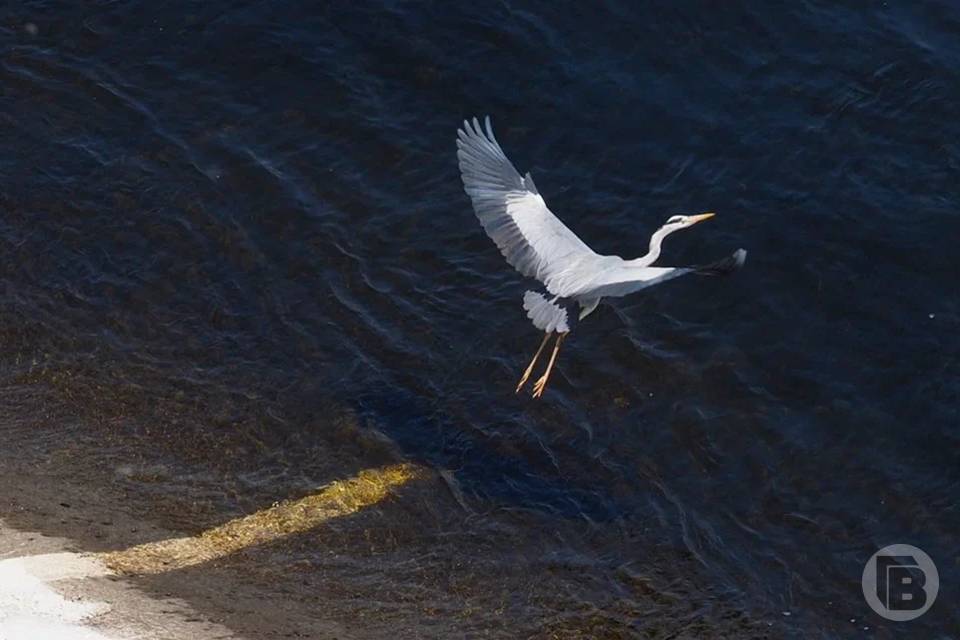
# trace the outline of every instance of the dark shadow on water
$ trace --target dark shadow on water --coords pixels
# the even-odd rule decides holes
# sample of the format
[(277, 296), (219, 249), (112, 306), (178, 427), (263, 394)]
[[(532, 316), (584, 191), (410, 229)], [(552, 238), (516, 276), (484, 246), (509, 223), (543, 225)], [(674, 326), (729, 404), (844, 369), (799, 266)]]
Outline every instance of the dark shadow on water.
[[(462, 425), (457, 425), (432, 402), (417, 397), (401, 389), (377, 390), (355, 399), (355, 410), (361, 419), (371, 421), (386, 433), (412, 459), (421, 461), (432, 467), (453, 471), (459, 483), (468, 493), (489, 501), (500, 508), (539, 509), (556, 516), (568, 518), (586, 518), (591, 521), (600, 522), (616, 518), (621, 511), (613, 500), (603, 498), (587, 488), (579, 488), (576, 480), (559, 474), (550, 455), (541, 448), (529, 446), (524, 448), (524, 455), (518, 455), (512, 444), (501, 439), (506, 430), (522, 433), (520, 424), (501, 425), (497, 434), (489, 436), (475, 430), (466, 435)], [(460, 434), (452, 439), (445, 434)], [(538, 468), (539, 472), (533, 473), (530, 468)]]

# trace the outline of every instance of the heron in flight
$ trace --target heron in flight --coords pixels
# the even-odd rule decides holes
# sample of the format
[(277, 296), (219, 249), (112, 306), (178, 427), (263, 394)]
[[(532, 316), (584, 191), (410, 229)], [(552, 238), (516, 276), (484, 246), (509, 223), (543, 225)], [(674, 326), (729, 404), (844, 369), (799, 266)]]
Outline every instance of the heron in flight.
[(535, 278), (544, 286), (545, 292), (525, 291), (523, 305), (529, 319), (545, 336), (517, 385), (516, 393), (522, 389), (551, 338), (556, 337), (552, 353), (543, 375), (534, 383), (533, 398), (542, 397), (562, 343), (571, 330), (597, 307), (602, 298), (624, 296), (687, 274), (720, 275), (734, 271), (743, 265), (747, 251), (739, 249), (727, 258), (706, 265), (686, 267), (652, 267), (659, 257), (663, 240), (670, 234), (713, 217), (714, 213), (694, 215), (673, 215), (652, 235), (646, 255), (631, 260), (597, 254), (548, 209), (530, 174), (521, 176), (507, 157), (494, 136), (488, 116), (483, 130), (475, 117), (458, 130), (458, 159), (463, 183), (480, 223), (509, 263), (524, 276)]

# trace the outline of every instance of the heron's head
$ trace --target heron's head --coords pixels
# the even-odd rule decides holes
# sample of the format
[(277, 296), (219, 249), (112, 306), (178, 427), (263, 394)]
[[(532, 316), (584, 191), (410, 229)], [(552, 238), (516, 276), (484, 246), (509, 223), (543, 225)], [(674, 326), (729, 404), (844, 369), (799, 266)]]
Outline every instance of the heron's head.
[(670, 233), (674, 231), (686, 228), (713, 217), (716, 213), (710, 212), (696, 215), (674, 215), (669, 218), (663, 226), (662, 229)]

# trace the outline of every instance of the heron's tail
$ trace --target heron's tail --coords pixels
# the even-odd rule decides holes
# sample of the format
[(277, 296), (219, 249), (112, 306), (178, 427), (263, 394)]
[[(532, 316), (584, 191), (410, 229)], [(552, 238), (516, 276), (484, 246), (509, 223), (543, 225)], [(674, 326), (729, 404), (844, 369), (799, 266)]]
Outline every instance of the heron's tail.
[(576, 323), (578, 315), (575, 311), (575, 304), (568, 300), (556, 298), (549, 299), (544, 294), (532, 291), (528, 291), (524, 293), (523, 305), (528, 317), (537, 328), (546, 332), (557, 332), (562, 333), (569, 332)]
[(692, 268), (697, 275), (718, 276), (727, 275), (736, 271), (742, 267), (745, 262), (747, 252), (741, 248), (736, 251), (730, 256), (708, 264), (699, 266)]

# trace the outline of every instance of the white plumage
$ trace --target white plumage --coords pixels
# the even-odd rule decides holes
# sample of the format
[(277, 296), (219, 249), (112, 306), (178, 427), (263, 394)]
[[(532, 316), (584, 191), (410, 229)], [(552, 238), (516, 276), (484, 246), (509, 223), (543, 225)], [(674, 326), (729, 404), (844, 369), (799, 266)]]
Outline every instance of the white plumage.
[(465, 190), (472, 200), (476, 214), (487, 233), (493, 239), (508, 262), (524, 275), (538, 279), (545, 284), (551, 293), (560, 294), (550, 283), (567, 271), (571, 264), (598, 256), (557, 218), (549, 210), (534, 184), (531, 176), (521, 177), (505, 155), (494, 137), (487, 118), (487, 136), (480, 129), (476, 119), (472, 128), (465, 121), (465, 129), (458, 131), (458, 154)]
[(536, 328), (546, 332), (568, 333), (571, 329), (571, 320), (566, 309), (555, 300), (551, 301), (544, 294), (532, 291), (526, 291), (523, 298), (523, 307), (527, 311), (527, 315)]
[[(659, 256), (663, 239), (671, 233), (712, 217), (712, 213), (691, 216), (673, 215), (651, 238), (647, 255), (631, 260), (597, 254), (557, 218), (547, 207), (530, 174), (522, 177), (503, 152), (493, 133), (489, 118), (485, 118), (485, 131), (477, 120), (465, 121), (457, 140), (459, 165), (466, 193), (470, 196), (477, 217), (508, 262), (522, 274), (541, 281), (549, 295), (528, 291), (524, 296), (524, 307), (533, 324), (547, 334), (516, 390), (523, 386), (551, 334), (559, 336), (546, 372), (535, 386), (534, 397), (541, 395), (562, 340), (570, 330), (574, 320), (580, 321), (595, 309), (601, 298), (623, 296), (689, 273), (712, 275), (728, 273), (743, 265), (747, 253), (741, 248), (728, 258), (700, 267), (652, 267)], [(579, 304), (580, 312), (572, 319), (565, 304), (568, 299)]]

